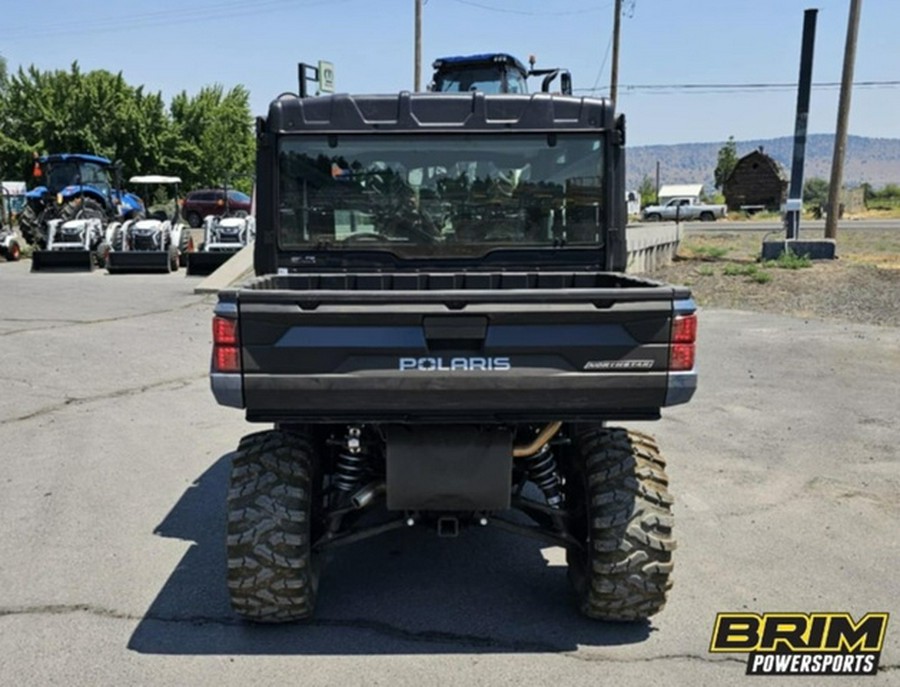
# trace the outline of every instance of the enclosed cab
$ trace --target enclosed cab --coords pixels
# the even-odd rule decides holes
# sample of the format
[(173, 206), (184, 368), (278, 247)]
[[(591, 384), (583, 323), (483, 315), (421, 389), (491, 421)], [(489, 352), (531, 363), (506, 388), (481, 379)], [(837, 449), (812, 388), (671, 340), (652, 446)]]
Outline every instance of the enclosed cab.
[(525, 94), (529, 93), (528, 78), (535, 76), (543, 77), (540, 91), (549, 92), (552, 83), (556, 77), (560, 76), (560, 93), (566, 95), (572, 95), (571, 76), (567, 70), (558, 68), (548, 69), (534, 69), (534, 57), (530, 57), (530, 69), (525, 67), (517, 58), (505, 53), (487, 53), (465, 56), (450, 56), (437, 59), (433, 64), (434, 72), (430, 90), (439, 92), (452, 93), (478, 91), (488, 94)]

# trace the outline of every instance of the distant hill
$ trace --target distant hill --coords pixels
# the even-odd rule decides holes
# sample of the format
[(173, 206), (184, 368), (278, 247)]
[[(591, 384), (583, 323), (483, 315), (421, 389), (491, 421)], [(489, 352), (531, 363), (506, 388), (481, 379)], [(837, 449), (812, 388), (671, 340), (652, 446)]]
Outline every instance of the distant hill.
[[(723, 143), (698, 143), (629, 147), (627, 154), (627, 187), (637, 189), (645, 175), (655, 180), (657, 160), (660, 162), (660, 180), (662, 184), (689, 183), (704, 183), (707, 193), (713, 190), (717, 154)], [(845, 160), (844, 184), (852, 187), (866, 181), (877, 188), (887, 183), (900, 183), (900, 139), (892, 139), (849, 136)], [(807, 137), (804, 178), (820, 177), (826, 180), (830, 178), (834, 136), (830, 134), (814, 134)], [(789, 177), (793, 153), (793, 137), (782, 137), (765, 140), (736, 141), (738, 156), (742, 156), (762, 146), (765, 152), (779, 162)]]

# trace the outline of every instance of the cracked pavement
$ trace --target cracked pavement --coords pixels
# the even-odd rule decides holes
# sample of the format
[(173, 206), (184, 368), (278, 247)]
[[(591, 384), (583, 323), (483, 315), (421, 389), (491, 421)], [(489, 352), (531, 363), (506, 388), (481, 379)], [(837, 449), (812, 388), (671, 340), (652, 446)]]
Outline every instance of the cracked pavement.
[[(670, 465), (679, 547), (669, 606), (648, 625), (594, 624), (578, 616), (569, 598), (562, 551), (488, 528), (445, 541), (418, 530), (400, 530), (335, 552), (322, 577), (318, 617), (307, 624), (249, 627), (230, 614), (224, 587), (223, 511), (229, 456), (241, 435), (254, 430), (237, 411), (215, 406), (206, 379), (212, 300), (192, 294), (193, 280), (178, 275), (28, 274), (27, 263), (0, 264), (5, 289), (18, 296), (0, 305), (0, 418), (4, 431), (0, 481), (0, 672), (19, 684), (104, 685), (236, 684), (385, 685), (657, 684), (726, 685), (744, 683), (745, 656), (707, 654), (714, 616), (719, 611), (887, 611), (900, 618), (897, 566), (900, 479), (897, 416), (900, 405), (900, 330), (727, 311), (701, 312), (700, 348), (701, 388), (691, 405), (666, 411), (663, 421), (634, 425), (657, 436)], [(898, 684), (900, 629), (889, 622), (880, 675), (865, 684)], [(790, 678), (791, 685), (820, 684), (815, 678)], [(855, 684), (851, 678), (829, 678), (828, 684)]]

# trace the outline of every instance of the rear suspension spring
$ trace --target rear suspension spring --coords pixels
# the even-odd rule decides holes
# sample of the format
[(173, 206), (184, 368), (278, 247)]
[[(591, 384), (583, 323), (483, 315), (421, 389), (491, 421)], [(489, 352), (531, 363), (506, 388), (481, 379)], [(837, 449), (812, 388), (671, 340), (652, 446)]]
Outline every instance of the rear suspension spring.
[(338, 453), (332, 483), (335, 489), (344, 492), (352, 492), (360, 488), (363, 484), (368, 466), (369, 458), (361, 441), (362, 430), (358, 427), (349, 427), (341, 448)]
[(522, 458), (529, 480), (533, 482), (541, 489), (549, 505), (553, 507), (559, 507), (563, 500), (560, 477), (557, 468), (557, 461), (548, 443), (536, 454)]

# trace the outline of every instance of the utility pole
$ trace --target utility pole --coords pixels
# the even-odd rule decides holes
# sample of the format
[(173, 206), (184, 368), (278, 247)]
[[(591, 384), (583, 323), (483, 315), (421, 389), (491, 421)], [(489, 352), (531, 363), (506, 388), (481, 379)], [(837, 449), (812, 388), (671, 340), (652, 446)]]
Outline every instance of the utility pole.
[(615, 0), (613, 39), (610, 88), (610, 97), (615, 107), (617, 104), (618, 76), (621, 19), (622, 11), (622, 0)]
[(785, 213), (786, 239), (795, 240), (799, 238), (799, 228), (802, 205), (803, 177), (811, 91), (813, 58), (818, 9), (806, 9), (804, 15), (800, 67), (791, 174)]
[(415, 37), (414, 60), (415, 64), (414, 69), (414, 91), (418, 93), (421, 89), (421, 50), (422, 28), (422, 0), (415, 0)]
[(844, 160), (847, 142), (849, 113), (861, 6), (861, 0), (851, 0), (846, 41), (834, 147), (825, 230), (825, 238), (835, 239), (837, 235), (837, 223), (839, 215), (840, 197)]

